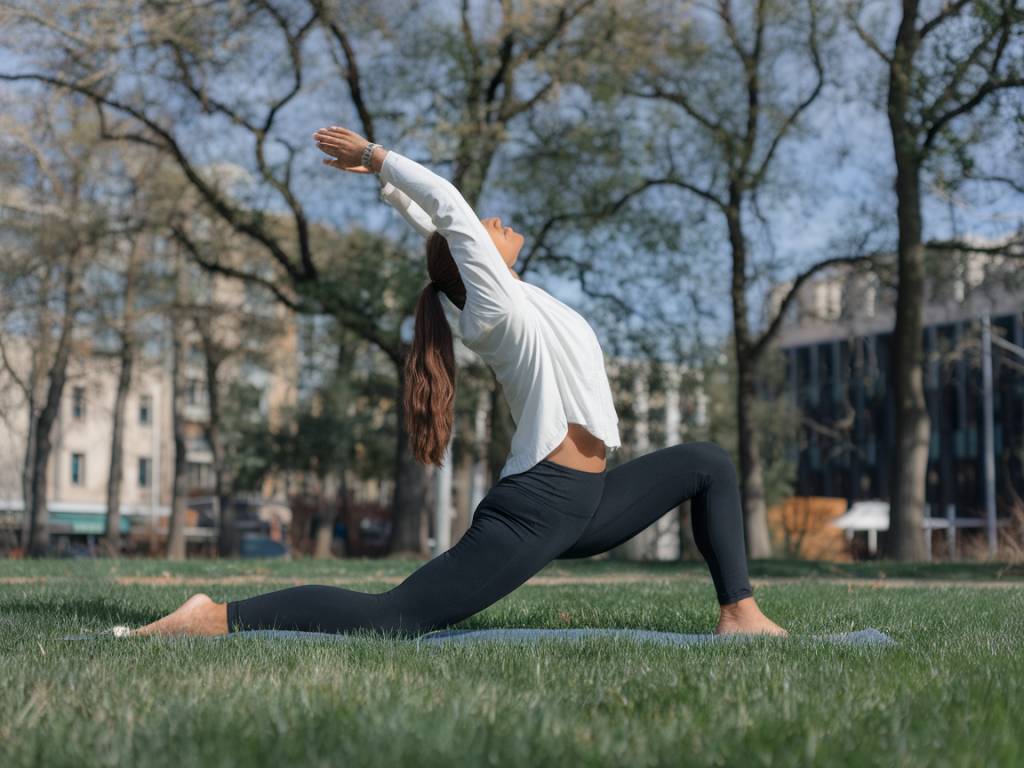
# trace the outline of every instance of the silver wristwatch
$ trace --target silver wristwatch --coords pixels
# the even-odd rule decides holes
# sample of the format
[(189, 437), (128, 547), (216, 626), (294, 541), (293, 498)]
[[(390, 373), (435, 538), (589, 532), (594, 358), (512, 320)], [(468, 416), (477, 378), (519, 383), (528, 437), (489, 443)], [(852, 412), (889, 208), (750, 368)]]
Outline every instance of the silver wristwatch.
[(370, 141), (364, 149), (361, 156), (361, 163), (363, 167), (370, 168), (369, 164), (374, 150), (381, 145)]

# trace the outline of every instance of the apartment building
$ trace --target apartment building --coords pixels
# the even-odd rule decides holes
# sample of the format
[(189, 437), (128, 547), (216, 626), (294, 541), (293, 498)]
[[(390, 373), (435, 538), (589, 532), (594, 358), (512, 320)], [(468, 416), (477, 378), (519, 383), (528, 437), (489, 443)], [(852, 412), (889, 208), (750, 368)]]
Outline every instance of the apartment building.
[[(53, 536), (90, 537), (105, 532), (114, 409), (119, 373), (118, 357), (100, 353), (94, 338), (77, 338), (68, 366), (66, 385), (51, 436), (52, 447), (47, 476), (47, 497)], [(139, 348), (124, 411), (121, 505), (121, 532), (162, 538), (167, 530), (171, 506), (175, 452), (172, 415), (173, 392), (171, 346), (165, 327), (161, 334), (148, 336)], [(221, 382), (245, 381), (259, 392), (259, 410), (269, 418), (294, 401), (297, 388), (297, 323), (290, 312), (254, 294), (249, 286), (239, 281), (207, 275), (196, 275), (205, 282), (204, 299), (217, 309), (208, 329), (226, 356), (220, 372)], [(196, 541), (213, 538), (215, 519), (213, 453), (208, 437), (210, 417), (204, 348), (195, 324), (186, 322), (184, 353), (184, 408), (188, 502), (186, 537)], [(20, 529), (23, 509), (22, 479), (29, 420), (28, 408), (9, 375), (0, 387), (0, 524), (10, 531)], [(32, 364), (33, 346), (27, 338), (5, 338), (7, 364), (23, 382)], [(255, 502), (286, 508), (285, 489), (278, 478), (269, 478)], [(274, 320), (275, 335), (248, 339), (247, 331), (257, 319)]]

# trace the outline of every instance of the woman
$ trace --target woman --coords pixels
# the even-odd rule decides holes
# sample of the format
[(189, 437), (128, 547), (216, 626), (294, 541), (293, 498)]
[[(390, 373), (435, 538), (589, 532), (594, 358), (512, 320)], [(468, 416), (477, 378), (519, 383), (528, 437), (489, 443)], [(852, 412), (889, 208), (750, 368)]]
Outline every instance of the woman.
[(452, 334), (438, 294), (443, 294), (459, 310), (458, 329), (464, 342), (495, 370), (517, 426), (508, 458), (495, 485), (476, 508), (471, 526), (451, 549), (426, 563), (393, 589), (377, 595), (317, 584), (293, 587), (222, 604), (196, 594), (170, 615), (127, 634), (223, 634), (244, 629), (271, 628), (339, 633), (366, 629), (413, 635), (448, 626), (474, 615), (520, 586), (552, 560), (591, 556), (619, 545), (689, 498), (695, 539), (709, 567), (721, 610), (715, 633), (789, 634), (759, 611), (748, 580), (740, 499), (735, 470), (727, 452), (708, 441), (676, 445), (641, 456), (606, 472), (606, 450), (620, 446), (615, 409), (597, 336), (582, 317), (535, 285), (521, 281), (513, 270), (524, 237), (496, 218), (480, 219), (452, 184), (421, 165), (339, 126), (313, 133), (327, 165), (345, 171), (380, 174), (381, 196), (426, 238), (426, 262), (431, 281), (418, 298), (414, 341), (406, 365), (405, 413), (414, 455), (425, 464), (440, 465), (452, 429), (455, 371)]

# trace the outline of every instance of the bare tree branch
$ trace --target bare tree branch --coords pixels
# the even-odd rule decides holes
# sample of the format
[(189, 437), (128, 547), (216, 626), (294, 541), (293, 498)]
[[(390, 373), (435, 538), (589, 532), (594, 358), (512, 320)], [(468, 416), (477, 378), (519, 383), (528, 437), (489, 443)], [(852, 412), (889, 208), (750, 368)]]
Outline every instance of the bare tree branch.
[(877, 253), (863, 255), (834, 257), (814, 264), (796, 277), (779, 306), (779, 308), (770, 324), (750, 347), (750, 352), (754, 359), (758, 359), (778, 329), (789, 306), (797, 297), (800, 287), (810, 278), (822, 270), (836, 265), (848, 265), (871, 264), (881, 255)]
[(997, 175), (981, 175), (969, 173), (965, 175), (965, 180), (981, 182), (1003, 184), (1009, 187), (1018, 193), (1024, 194), (1024, 183), (1020, 179)]
[(808, 0), (808, 6), (811, 22), (811, 26), (808, 39), (808, 48), (810, 52), (816, 77), (816, 82), (810, 93), (791, 110), (773, 138), (757, 170), (753, 175), (749, 183), (750, 187), (757, 188), (764, 176), (775, 152), (779, 144), (801, 115), (818, 98), (824, 83), (824, 68), (818, 45), (817, 13), (814, 0)]
[(886, 65), (891, 67), (892, 61), (891, 57), (884, 51), (880, 45), (861, 25), (857, 17), (857, 12), (859, 9), (850, 4), (847, 8), (846, 17), (854, 31), (866, 46), (882, 60)]
[(0, 333), (0, 361), (2, 361), (5, 369), (12, 379), (27, 398), (31, 396), (29, 387), (18, 375), (14, 366), (10, 361), (7, 354), (6, 347), (3, 341), (3, 335)]
[(170, 132), (146, 114), (128, 104), (97, 92), (78, 83), (38, 73), (6, 74), (0, 72), (0, 80), (9, 82), (24, 81), (35, 81), (76, 92), (91, 99), (95, 102), (128, 115), (139, 121), (163, 141), (162, 148), (174, 157), (186, 176), (207, 203), (235, 228), (263, 245), (297, 283), (309, 278), (289, 257), (272, 236), (268, 234), (256, 218), (232, 206), (207, 183), (192, 164)]
[(681, 107), (686, 114), (713, 133), (722, 136), (732, 136), (722, 123), (705, 115), (695, 108), (692, 103), (683, 93), (666, 90), (656, 83), (650, 85), (648, 90), (625, 89), (624, 94), (642, 98), (663, 100)]
[(238, 269), (209, 260), (204, 257), (195, 243), (178, 224), (171, 224), (170, 228), (174, 237), (186, 250), (194, 261), (208, 271), (239, 279), (257, 284), (272, 292), (279, 301), (290, 309), (297, 311), (301, 310), (299, 303), (285, 293), (274, 283), (254, 273)]
[(522, 259), (523, 266), (522, 273), (526, 272), (535, 255), (542, 249), (548, 250), (545, 241), (556, 225), (570, 221), (595, 220), (612, 216), (620, 210), (628, 201), (655, 186), (668, 183), (665, 179), (648, 179), (597, 209), (588, 211), (568, 212), (562, 212), (549, 216), (541, 226), (531, 245), (530, 251)]
[(344, 54), (346, 63), (345, 76), (349, 88), (349, 92), (361, 123), (363, 135), (370, 141), (375, 141), (376, 134), (373, 117), (367, 105), (362, 89), (361, 76), (354, 49), (346, 31), (340, 24), (328, 18), (322, 0), (311, 0), (315, 16), (327, 29), (340, 46)]
[(948, 19), (959, 14), (972, 0), (956, 0), (956, 2), (948, 2), (948, 0), (944, 4), (942, 9), (932, 18), (923, 24), (918, 31), (918, 35), (919, 39), (923, 39), (932, 31)]
[[(1000, 90), (1024, 87), (1024, 77), (1019, 76), (1012, 70), (1006, 77), (1000, 78), (997, 73), (1014, 27), (1013, 20), (1014, 10), (1005, 4), (998, 21), (955, 69), (945, 89), (923, 112), (924, 121), (928, 126), (922, 146), (924, 150), (929, 149), (944, 127), (958, 116), (970, 112), (990, 94)], [(979, 59), (998, 32), (999, 38), (986, 69), (986, 79), (981, 83), (970, 97), (953, 106), (945, 107), (956, 95), (962, 82), (971, 68)], [(950, 17), (952, 13), (937, 15), (930, 23), (937, 22)]]
[(956, 251), (964, 253), (976, 253), (1009, 257), (1014, 258), (1024, 258), (1024, 233), (1016, 235), (1000, 245), (990, 246), (978, 246), (965, 241), (952, 239), (944, 240), (933, 240), (925, 243), (925, 249), (932, 251)]

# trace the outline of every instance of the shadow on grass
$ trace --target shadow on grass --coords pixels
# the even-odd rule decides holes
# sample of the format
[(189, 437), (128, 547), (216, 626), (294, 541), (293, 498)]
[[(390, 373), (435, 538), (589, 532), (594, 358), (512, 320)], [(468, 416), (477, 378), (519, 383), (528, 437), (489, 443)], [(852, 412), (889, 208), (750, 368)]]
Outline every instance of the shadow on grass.
[(32, 598), (4, 599), (0, 604), (6, 617), (10, 619), (44, 616), (51, 619), (67, 620), (72, 617), (77, 621), (101, 624), (139, 624), (148, 623), (164, 615), (150, 610), (140, 610), (124, 603), (104, 597), (55, 597), (51, 594)]

